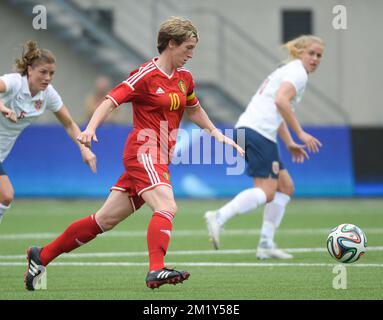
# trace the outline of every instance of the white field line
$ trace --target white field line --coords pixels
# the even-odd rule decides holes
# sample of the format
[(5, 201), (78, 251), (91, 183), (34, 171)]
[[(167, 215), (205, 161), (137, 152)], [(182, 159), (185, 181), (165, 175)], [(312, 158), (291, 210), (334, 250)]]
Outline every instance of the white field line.
[[(0, 234), (0, 240), (20, 240), (29, 239), (33, 240), (40, 239), (53, 239), (60, 234), (55, 233), (17, 233), (13, 234)], [(320, 228), (316, 229), (308, 229), (284, 229), (278, 230), (278, 234), (289, 235), (325, 235), (329, 233), (331, 229)], [(144, 231), (112, 231), (99, 235), (99, 237), (114, 237), (118, 238), (131, 237), (146, 237), (146, 230)], [(230, 230), (224, 230), (222, 233), (223, 236), (247, 236), (260, 235), (260, 229), (232, 229)], [(197, 229), (195, 230), (177, 230), (172, 232), (172, 235), (178, 237), (207, 236), (207, 229)], [(383, 228), (362, 228), (367, 235), (372, 234), (383, 234)]]
[[(194, 267), (333, 267), (340, 264), (332, 263), (258, 263), (240, 262), (236, 263), (224, 262), (168, 262), (168, 264), (181, 266)], [(86, 266), (87, 267), (93, 266), (102, 267), (142, 267), (140, 266), (148, 267), (148, 263), (136, 262), (54, 262), (48, 266), (75, 267), (79, 266), (82, 267)], [(347, 267), (366, 268), (370, 268), (374, 267), (378, 268), (382, 268), (383, 264), (362, 264), (348, 264)], [(0, 267), (4, 267), (21, 266), (25, 267), (27, 263), (17, 262), (0, 262)]]
[[(63, 254), (59, 259), (74, 258), (105, 258), (136, 257), (140, 257), (144, 256), (147, 257), (148, 255), (147, 251), (138, 251), (134, 252), (113, 252), (79, 253), (75, 253)], [(239, 255), (243, 254), (247, 254), (255, 255), (256, 251), (255, 249), (230, 249), (226, 250), (189, 250), (169, 251), (166, 256), (189, 255), (220, 255), (235, 254)], [(327, 248), (288, 248), (283, 250), (287, 252), (294, 253), (308, 253), (323, 252), (327, 252)], [(25, 254), (21, 255), (0, 255), (0, 260), (11, 260), (26, 259), (26, 255)], [(366, 251), (383, 251), (383, 246), (376, 246), (374, 247), (368, 247)]]

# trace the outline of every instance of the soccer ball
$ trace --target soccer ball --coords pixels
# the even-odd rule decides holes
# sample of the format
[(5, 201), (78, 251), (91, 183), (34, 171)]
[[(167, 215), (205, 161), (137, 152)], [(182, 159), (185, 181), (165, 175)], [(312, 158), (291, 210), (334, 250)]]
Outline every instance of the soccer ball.
[(345, 263), (351, 263), (357, 261), (366, 251), (367, 239), (363, 231), (358, 227), (352, 224), (342, 224), (331, 230), (328, 236), (327, 241), (327, 247), (328, 251), (333, 258), (340, 262)]

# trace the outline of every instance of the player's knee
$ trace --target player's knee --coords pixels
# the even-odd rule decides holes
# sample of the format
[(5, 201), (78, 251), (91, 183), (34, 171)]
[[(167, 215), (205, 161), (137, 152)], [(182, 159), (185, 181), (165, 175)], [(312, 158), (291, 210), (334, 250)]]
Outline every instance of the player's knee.
[(172, 203), (169, 203), (169, 207), (168, 211), (170, 211), (173, 215), (174, 216), (176, 215), (178, 208), (176, 202), (172, 201)]
[(274, 191), (273, 191), (269, 190), (271, 191), (266, 192), (266, 202), (268, 203), (272, 201), (273, 201), (274, 197), (276, 192)]
[(0, 203), (1, 203), (5, 206), (9, 206), (12, 202), (14, 198), (14, 194), (13, 190), (3, 192), (0, 196)]
[[(173, 215), (174, 216), (176, 215), (177, 211), (178, 210), (177, 205), (175, 201), (167, 201), (167, 202), (162, 204), (159, 210), (160, 212), (161, 210), (171, 212)], [(156, 208), (155, 210), (157, 210)]]
[(277, 190), (276, 187), (276, 185), (270, 184), (265, 184), (261, 186), (257, 186), (261, 189), (262, 189), (266, 196), (266, 202), (268, 203), (272, 201), (273, 200)]
[(101, 229), (105, 232), (110, 230), (114, 228), (120, 221), (118, 221), (114, 218), (112, 217), (102, 216), (98, 216), (96, 220)]
[(118, 224), (114, 224), (109, 222), (103, 222), (99, 224), (101, 228), (104, 231), (102, 232), (106, 232), (111, 230)]
[(288, 189), (286, 193), (287, 195), (291, 197), (294, 193), (295, 189), (294, 184), (291, 184)]
[(294, 184), (293, 182), (289, 182), (282, 185), (278, 188), (278, 191), (291, 197), (293, 194), (295, 190)]
[(270, 186), (264, 186), (260, 188), (264, 191), (264, 192), (266, 196), (266, 203), (268, 203), (272, 201), (275, 195), (276, 191), (276, 189)]

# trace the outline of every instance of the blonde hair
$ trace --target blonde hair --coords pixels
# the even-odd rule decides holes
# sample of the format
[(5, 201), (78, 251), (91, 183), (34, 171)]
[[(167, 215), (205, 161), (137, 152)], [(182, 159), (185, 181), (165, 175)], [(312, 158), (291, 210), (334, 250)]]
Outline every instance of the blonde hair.
[(181, 17), (177, 17), (173, 16), (161, 23), (157, 41), (157, 48), (160, 54), (166, 49), (170, 40), (173, 40), (179, 45), (193, 37), (194, 37), (198, 40), (198, 33), (196, 27), (192, 24), (191, 20)]
[(320, 38), (316, 36), (312, 35), (302, 35), (298, 37), (294, 39), (293, 39), (282, 45), (282, 49), (283, 48), (287, 49), (289, 55), (289, 59), (287, 60), (291, 60), (299, 58), (301, 54), (305, 49), (307, 46), (313, 43), (318, 43), (322, 45), (322, 46), (326, 46), (325, 45), (324, 41)]
[(29, 40), (23, 46), (22, 57), (15, 59), (14, 70), (22, 75), (22, 76), (27, 75), (28, 66), (34, 67), (39, 64), (46, 63), (54, 64), (56, 60), (55, 57), (51, 51), (46, 49), (39, 49), (35, 41)]

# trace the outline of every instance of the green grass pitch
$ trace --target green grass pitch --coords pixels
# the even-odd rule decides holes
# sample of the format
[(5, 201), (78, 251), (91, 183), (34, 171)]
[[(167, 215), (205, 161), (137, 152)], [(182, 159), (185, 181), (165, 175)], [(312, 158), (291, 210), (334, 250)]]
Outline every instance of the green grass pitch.
[[(189, 280), (176, 286), (163, 285), (160, 289), (150, 290), (145, 285), (148, 262), (146, 250), (146, 229), (151, 213), (146, 206), (111, 231), (69, 254), (64, 254), (48, 267), (48, 289), (28, 293), (24, 288), (23, 277), (26, 267), (25, 253), (27, 246), (34, 245), (42, 246), (64, 230), (70, 222), (97, 211), (103, 200), (26, 200), (16, 199), (0, 226), (0, 300), (27, 299), (103, 299), (160, 300), (171, 299), (194, 300), (243, 300), (278, 299), (383, 299), (383, 199), (352, 199), (348, 200), (326, 199), (294, 199), (289, 205), (284, 219), (275, 240), (281, 248), (288, 248), (295, 258), (287, 261), (270, 260), (260, 261), (255, 258), (255, 249), (258, 242), (263, 208), (228, 221), (222, 234), (220, 250), (214, 251), (208, 239), (203, 216), (206, 210), (218, 208), (226, 200), (177, 200), (179, 211), (175, 219), (172, 238), (166, 259), (167, 266), (187, 270), (192, 274)], [(338, 275), (332, 272), (337, 264), (326, 251), (326, 237), (331, 228), (342, 223), (353, 223), (362, 228), (367, 235), (369, 251), (357, 263), (346, 265), (347, 279), (347, 289), (333, 289), (333, 279)]]

